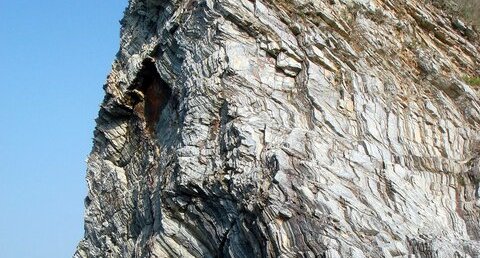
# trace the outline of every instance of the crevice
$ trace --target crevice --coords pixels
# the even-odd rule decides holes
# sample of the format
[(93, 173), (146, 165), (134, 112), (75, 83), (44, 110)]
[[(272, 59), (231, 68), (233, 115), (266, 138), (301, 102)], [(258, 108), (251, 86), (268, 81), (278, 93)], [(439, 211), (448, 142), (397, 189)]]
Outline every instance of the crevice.
[(170, 87), (160, 76), (158, 72), (153, 59), (149, 58), (144, 60), (142, 63), (142, 67), (138, 73), (136, 78), (130, 88), (130, 95), (134, 103), (134, 111), (139, 117), (145, 121), (145, 128), (149, 133), (154, 134), (156, 130), (156, 126), (163, 110), (172, 96), (172, 91)]
[(231, 230), (232, 230), (236, 223), (236, 221), (233, 221), (229, 228), (227, 229), (225, 233), (224, 233), (219, 246), (217, 253), (216, 258), (224, 257), (223, 249), (225, 248), (226, 243), (228, 239), (228, 236)]

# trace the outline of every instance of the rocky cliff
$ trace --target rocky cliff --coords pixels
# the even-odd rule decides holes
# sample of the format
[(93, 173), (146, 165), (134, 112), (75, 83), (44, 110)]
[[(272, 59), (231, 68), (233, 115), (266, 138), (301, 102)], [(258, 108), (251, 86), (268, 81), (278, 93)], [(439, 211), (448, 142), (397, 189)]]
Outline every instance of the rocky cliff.
[(479, 75), (480, 51), (477, 31), (420, 0), (131, 0), (122, 21), (120, 50), (104, 87), (106, 94), (99, 113), (92, 152), (88, 160), (85, 235), (73, 257), (467, 257), (480, 257), (480, 105), (478, 89), (464, 82)]

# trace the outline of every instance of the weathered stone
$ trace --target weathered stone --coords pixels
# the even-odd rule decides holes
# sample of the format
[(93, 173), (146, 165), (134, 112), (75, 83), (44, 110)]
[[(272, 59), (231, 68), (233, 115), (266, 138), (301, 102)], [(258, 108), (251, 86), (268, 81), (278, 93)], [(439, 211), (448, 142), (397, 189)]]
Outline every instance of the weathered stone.
[(106, 96), (100, 110), (87, 172), (88, 194), (85, 200), (85, 235), (73, 257), (436, 257), (480, 257), (480, 103), (477, 90), (460, 80), (465, 74), (474, 75), (480, 62), (479, 43), (467, 35), (468, 28), (460, 21), (449, 22), (433, 7), (417, 0), (394, 1), (353, 0), (327, 1), (299, 0), (292, 1), (205, 0), (131, 0), (122, 21), (121, 46), (105, 87)]
[(326, 68), (330, 70), (335, 71), (335, 66), (325, 55), (319, 48), (313, 45), (312, 45), (307, 48), (306, 49), (307, 56), (313, 60), (313, 61), (318, 63)]
[(302, 67), (301, 63), (297, 61), (293, 58), (288, 56), (288, 55), (283, 52), (281, 52), (277, 57), (277, 61), (276, 63), (277, 67), (281, 69), (288, 75), (295, 76), (301, 71)]

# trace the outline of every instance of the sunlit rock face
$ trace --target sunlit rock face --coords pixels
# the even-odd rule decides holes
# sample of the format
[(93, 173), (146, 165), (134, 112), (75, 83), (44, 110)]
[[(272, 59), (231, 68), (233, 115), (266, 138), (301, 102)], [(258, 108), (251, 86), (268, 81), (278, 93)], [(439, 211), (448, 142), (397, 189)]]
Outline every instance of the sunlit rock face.
[(475, 257), (480, 257), (480, 106), (478, 90), (464, 82), (464, 78), (480, 75), (479, 40), (474, 28), (451, 25), (459, 21), (420, 1), (274, 0), (131, 0), (122, 21), (120, 49), (104, 88), (106, 93), (97, 121), (92, 152), (88, 160), (85, 235), (73, 257)]

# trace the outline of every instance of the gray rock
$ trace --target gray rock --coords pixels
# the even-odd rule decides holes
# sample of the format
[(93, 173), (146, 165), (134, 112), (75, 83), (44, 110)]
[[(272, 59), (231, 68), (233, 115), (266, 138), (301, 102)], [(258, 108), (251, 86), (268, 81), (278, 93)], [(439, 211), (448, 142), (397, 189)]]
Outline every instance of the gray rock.
[(100, 110), (87, 172), (88, 195), (85, 200), (85, 234), (73, 257), (423, 257), (480, 257), (480, 214), (479, 181), (480, 105), (477, 90), (457, 79), (478, 69), (480, 44), (457, 32), (459, 25), (437, 20), (440, 10), (423, 7), (423, 2), (414, 0), (380, 2), (371, 0), (312, 1), (184, 0), (131, 0), (122, 20), (121, 46), (105, 86), (105, 98)]
[(290, 57), (283, 52), (281, 52), (277, 57), (277, 59), (276, 66), (281, 69), (288, 75), (295, 76), (301, 71), (302, 67), (301, 63), (295, 60), (294, 58)]

